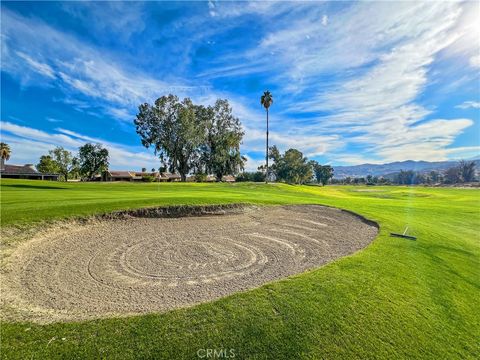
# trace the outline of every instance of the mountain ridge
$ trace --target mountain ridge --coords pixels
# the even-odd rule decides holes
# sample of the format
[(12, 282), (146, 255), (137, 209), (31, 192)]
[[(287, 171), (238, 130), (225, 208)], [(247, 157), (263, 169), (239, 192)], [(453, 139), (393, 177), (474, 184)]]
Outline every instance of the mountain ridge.
[[(333, 166), (334, 170), (334, 178), (340, 179), (347, 177), (364, 177), (369, 175), (374, 176), (388, 176), (399, 172), (402, 170), (406, 171), (411, 170), (421, 173), (426, 173), (432, 171), (437, 171), (442, 172), (458, 164), (458, 160), (453, 160), (432, 162), (421, 160), (417, 161), (413, 160), (405, 160), (382, 164), (371, 164), (367, 163), (358, 165), (348, 166)], [(480, 159), (476, 158), (466, 161), (474, 161), (478, 169), (480, 166)]]

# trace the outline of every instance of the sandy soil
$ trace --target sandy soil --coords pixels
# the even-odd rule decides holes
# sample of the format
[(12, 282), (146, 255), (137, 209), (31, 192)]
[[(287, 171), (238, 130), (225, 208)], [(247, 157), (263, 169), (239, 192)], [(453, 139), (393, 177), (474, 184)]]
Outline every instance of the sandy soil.
[(363, 248), (377, 235), (377, 228), (350, 213), (336, 209), (318, 206), (286, 206), (276, 207), (250, 208), (244, 212), (221, 216), (170, 218), (139, 218), (108, 220), (82, 226), (76, 225), (67, 230), (56, 231), (20, 244), (4, 262), (0, 276), (2, 294), (0, 306), (2, 318), (8, 320), (28, 320), (42, 323), (91, 319), (104, 317), (166, 311), (215, 299), (319, 266)]

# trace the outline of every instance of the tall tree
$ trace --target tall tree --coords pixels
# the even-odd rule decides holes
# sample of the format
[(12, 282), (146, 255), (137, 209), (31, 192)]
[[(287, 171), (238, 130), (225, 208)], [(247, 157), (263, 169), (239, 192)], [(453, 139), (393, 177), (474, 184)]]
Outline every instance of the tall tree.
[(266, 179), (266, 183), (268, 183), (269, 173), (268, 165), (269, 153), (268, 155), (269, 149), (269, 109), (273, 102), (273, 97), (271, 93), (267, 89), (261, 97), (260, 102), (262, 106), (266, 109), (266, 121), (267, 119), (266, 126)]
[(70, 174), (75, 171), (78, 166), (78, 159), (73, 156), (72, 153), (62, 147), (57, 147), (49, 152), (49, 154), (53, 160), (57, 163), (58, 167), (58, 172), (63, 176), (65, 181), (67, 181)]
[(461, 170), (457, 165), (446, 170), (444, 175), (444, 179), (447, 184), (453, 184), (461, 182), (462, 178), (462, 174)]
[(314, 161), (309, 162), (312, 166), (315, 177), (317, 181), (317, 182), (322, 184), (322, 186), (326, 185), (331, 178), (333, 178), (334, 170), (330, 165), (320, 165), (318, 162)]
[(395, 182), (402, 185), (412, 185), (416, 183), (417, 181), (417, 175), (413, 170), (409, 170), (405, 171), (404, 170), (400, 170), (400, 172), (394, 176), (394, 182)]
[(8, 161), (10, 158), (11, 154), (11, 150), (8, 144), (4, 143), (5, 142), (0, 142), (0, 154), (1, 164), (0, 168), (3, 169), (4, 169), (5, 165), (5, 161)]
[(47, 173), (58, 173), (59, 171), (59, 167), (57, 162), (49, 155), (42, 155), (40, 158), (39, 162), (36, 166), (37, 170), (42, 173), (46, 174)]
[(177, 96), (169, 95), (158, 98), (153, 106), (146, 103), (139, 106), (139, 111), (134, 122), (136, 126), (136, 131), (140, 135), (143, 145), (147, 148), (153, 146), (155, 153), (159, 155), (161, 159), (166, 159), (170, 171), (179, 173), (182, 181), (186, 181), (186, 176), (193, 167), (200, 147), (204, 139), (204, 126), (196, 118), (196, 108), (188, 97), (180, 102)]
[(233, 115), (232, 110), (227, 100), (218, 99), (213, 107), (207, 107), (199, 106), (197, 110), (197, 115), (200, 122), (205, 124), (206, 131), (205, 138), (205, 142), (202, 148), (202, 154), (200, 158), (205, 164), (206, 169), (206, 173), (213, 173), (216, 177), (217, 181), (220, 181), (224, 175), (234, 175), (243, 169), (245, 160), (240, 153), (240, 144), (244, 134), (239, 119)]
[(313, 175), (311, 163), (309, 163), (307, 158), (297, 149), (288, 149), (282, 156), (275, 145), (270, 149), (269, 156), (274, 162), (272, 166), (272, 170), (276, 176), (276, 180), (296, 184), (302, 184), (311, 181)]
[(433, 184), (437, 183), (438, 181), (439, 183), (440, 178), (440, 174), (436, 171), (432, 170), (431, 172), (430, 170), (429, 177), (430, 179)]
[(461, 160), (459, 163), (459, 169), (461, 176), (462, 181), (465, 182), (470, 182), (474, 181), (475, 177), (475, 162), (473, 161), (467, 161)]
[(109, 154), (107, 149), (102, 147), (100, 144), (94, 144), (88, 143), (83, 146), (79, 148), (79, 166), (80, 174), (87, 179), (92, 180), (96, 174), (100, 174), (108, 169), (109, 161)]

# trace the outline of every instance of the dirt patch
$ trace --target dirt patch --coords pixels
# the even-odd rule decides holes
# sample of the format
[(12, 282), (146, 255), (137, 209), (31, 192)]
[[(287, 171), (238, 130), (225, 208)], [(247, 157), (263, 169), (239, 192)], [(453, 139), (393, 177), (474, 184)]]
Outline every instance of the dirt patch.
[[(83, 225), (76, 224), (51, 232), (19, 245), (5, 260), (0, 276), (2, 294), (1, 315), (6, 320), (26, 320), (40, 322), (68, 321), (165, 311), (215, 299), (319, 266), (363, 248), (376, 236), (378, 230), (375, 224), (349, 212), (323, 206), (305, 205), (277, 207), (237, 207), (216, 209), (214, 214), (231, 214), (227, 216), (174, 217), (161, 217), (162, 213), (138, 211)], [(198, 212), (191, 210), (190, 215), (206, 214), (205, 210)]]

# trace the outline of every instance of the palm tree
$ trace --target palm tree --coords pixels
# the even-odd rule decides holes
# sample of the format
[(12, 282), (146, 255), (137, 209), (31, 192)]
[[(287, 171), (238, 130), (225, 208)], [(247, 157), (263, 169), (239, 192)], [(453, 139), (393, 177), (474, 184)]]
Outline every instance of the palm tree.
[(261, 97), (261, 105), (265, 107), (266, 111), (267, 119), (266, 143), (266, 183), (268, 183), (268, 174), (269, 176), (268, 169), (268, 151), (269, 147), (268, 143), (269, 127), (269, 108), (273, 102), (273, 97), (271, 93), (267, 89)]
[(2, 169), (3, 170), (5, 166), (4, 165), (5, 161), (7, 161), (10, 159), (11, 151), (9, 145), (5, 143), (1, 142), (0, 143), (0, 148), (1, 164), (0, 169)]

